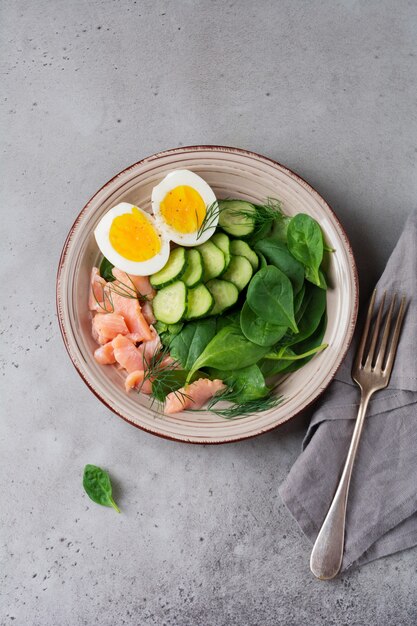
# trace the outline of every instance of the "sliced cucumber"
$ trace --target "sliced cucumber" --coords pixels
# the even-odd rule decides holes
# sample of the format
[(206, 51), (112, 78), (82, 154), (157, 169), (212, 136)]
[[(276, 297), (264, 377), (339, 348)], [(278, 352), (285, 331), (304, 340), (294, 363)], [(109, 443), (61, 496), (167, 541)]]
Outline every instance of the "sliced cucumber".
[(242, 256), (235, 256), (233, 254), (228, 270), (223, 274), (222, 278), (232, 283), (237, 287), (239, 291), (243, 290), (249, 282), (253, 274), (252, 266), (248, 259)]
[(211, 315), (216, 315), (223, 312), (235, 304), (238, 300), (239, 292), (236, 286), (229, 281), (217, 279), (212, 279), (206, 285), (214, 299), (214, 305), (211, 311)]
[(171, 251), (167, 263), (162, 269), (151, 276), (150, 281), (152, 286), (157, 289), (160, 289), (165, 287), (182, 277), (187, 268), (187, 261), (185, 248), (177, 247)]
[(187, 263), (187, 267), (185, 272), (181, 278), (185, 285), (190, 288), (195, 286), (202, 281), (203, 271), (203, 264), (201, 255), (199, 251), (193, 248), (191, 248), (186, 251)]
[(187, 299), (187, 310), (185, 315), (185, 319), (190, 320), (199, 318), (208, 315), (214, 304), (214, 300), (212, 295), (205, 285), (201, 284), (193, 288), (188, 290)]
[(218, 232), (211, 237), (211, 241), (222, 251), (225, 257), (225, 268), (224, 272), (228, 267), (231, 259), (230, 240), (228, 236), (224, 233)]
[(259, 261), (258, 256), (256, 252), (252, 250), (246, 242), (242, 240), (232, 240), (230, 243), (230, 250), (233, 255), (243, 256), (248, 259), (251, 264), (254, 271), (258, 269)]
[(154, 315), (157, 320), (166, 324), (174, 324), (180, 321), (184, 315), (187, 307), (187, 289), (185, 285), (182, 281), (178, 280), (159, 290), (152, 302)]
[(201, 253), (203, 261), (203, 281), (205, 282), (220, 275), (225, 270), (225, 257), (222, 251), (211, 241), (208, 241), (195, 248)]
[(241, 200), (221, 200), (219, 203), (219, 226), (227, 233), (236, 237), (245, 237), (251, 234), (255, 229), (255, 223), (256, 209), (254, 205), (248, 202)]

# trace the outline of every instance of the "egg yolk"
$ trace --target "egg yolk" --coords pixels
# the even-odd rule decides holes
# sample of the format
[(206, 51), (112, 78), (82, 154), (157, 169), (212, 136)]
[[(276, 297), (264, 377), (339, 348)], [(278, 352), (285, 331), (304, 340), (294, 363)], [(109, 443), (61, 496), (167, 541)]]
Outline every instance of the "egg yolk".
[(161, 248), (161, 244), (159, 236), (151, 222), (134, 206), (132, 212), (123, 214), (114, 218), (111, 225), (109, 235), (110, 242), (115, 251), (119, 253), (124, 258), (132, 261), (139, 262), (148, 260), (157, 254)]
[(160, 204), (160, 211), (166, 223), (175, 230), (181, 233), (192, 233), (198, 230), (202, 224), (206, 213), (206, 206), (203, 199), (197, 191), (189, 186), (182, 185), (174, 188), (168, 192)]

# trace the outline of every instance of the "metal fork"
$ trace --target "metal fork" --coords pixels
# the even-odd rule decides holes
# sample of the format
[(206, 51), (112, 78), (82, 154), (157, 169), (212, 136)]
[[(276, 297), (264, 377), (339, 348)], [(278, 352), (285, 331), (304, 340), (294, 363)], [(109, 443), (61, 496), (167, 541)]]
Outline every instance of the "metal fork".
[[(402, 297), (389, 347), (388, 342), (390, 335), (391, 325), (396, 298), (396, 293), (390, 303), (381, 340), (379, 334), (385, 304), (386, 294), (384, 293), (380, 304), (371, 335), (370, 330), (376, 295), (376, 289), (372, 295), (362, 336), (352, 369), (352, 378), (359, 386), (361, 390), (361, 398), (357, 417), (349, 449), (344, 467), (335, 495), (312, 550), (310, 562), (310, 568), (314, 575), (320, 579), (331, 579), (337, 575), (341, 567), (344, 549), (345, 522), (348, 493), (353, 466), (369, 401), (373, 393), (384, 388), (388, 385), (394, 362), (405, 310), (405, 297)], [(375, 357), (378, 344), (379, 349)]]

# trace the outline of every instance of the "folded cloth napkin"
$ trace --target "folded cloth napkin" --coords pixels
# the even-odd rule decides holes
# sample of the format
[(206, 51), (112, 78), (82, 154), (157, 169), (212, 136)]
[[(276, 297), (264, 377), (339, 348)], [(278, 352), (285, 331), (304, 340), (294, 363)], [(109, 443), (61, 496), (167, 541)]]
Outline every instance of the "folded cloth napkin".
[[(376, 393), (370, 402), (353, 470), (347, 509), (345, 547), (342, 570), (373, 560), (417, 544), (417, 211), (409, 216), (402, 234), (377, 285), (379, 299), (385, 289), (388, 294), (396, 292), (407, 297), (408, 305), (389, 387)], [(303, 450), (280, 489), (282, 499), (308, 538), (314, 543), (330, 505), (346, 458), (360, 398), (359, 387), (351, 380), (351, 367), (362, 328), (360, 323), (346, 359), (313, 415), (303, 445)]]

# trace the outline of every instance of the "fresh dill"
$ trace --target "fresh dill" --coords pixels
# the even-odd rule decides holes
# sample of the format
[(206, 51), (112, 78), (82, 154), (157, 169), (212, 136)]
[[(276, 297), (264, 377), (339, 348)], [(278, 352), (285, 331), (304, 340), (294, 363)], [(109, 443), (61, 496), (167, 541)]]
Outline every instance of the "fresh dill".
[[(224, 392), (214, 396), (207, 406), (207, 410), (223, 418), (228, 419), (242, 418), (274, 408), (282, 402), (282, 396), (276, 397), (271, 393), (261, 398), (249, 400), (243, 402), (239, 402), (240, 390), (231, 390), (230, 388)], [(229, 406), (222, 408), (215, 406), (221, 401), (227, 401), (231, 403)]]
[(179, 368), (179, 362), (169, 358), (169, 352), (168, 347), (164, 346), (161, 349), (159, 346), (149, 358), (143, 352), (143, 365), (144, 377), (142, 382), (138, 388), (139, 393), (145, 381), (149, 380), (152, 384), (152, 404), (156, 401), (161, 405), (163, 405), (169, 393), (174, 393), (177, 398), (184, 404), (186, 399), (192, 399), (186, 393), (179, 390), (184, 386), (186, 378), (187, 372)]
[(139, 293), (129, 275), (126, 272), (126, 278), (128, 282), (124, 282), (119, 279), (112, 282), (108, 282), (104, 285), (100, 285), (101, 293), (101, 300), (98, 299), (93, 288), (93, 291), (92, 289), (94, 298), (99, 308), (106, 312), (114, 312), (115, 309), (112, 294), (115, 294), (126, 298), (138, 300), (140, 305), (144, 304), (148, 299), (148, 297)]
[(213, 229), (216, 227), (219, 215), (220, 215), (221, 209), (217, 200), (207, 207), (205, 215), (198, 229), (197, 234), (197, 240), (208, 230)]
[[(282, 209), (282, 203), (277, 199), (267, 197), (266, 204), (260, 204), (250, 203), (257, 210), (243, 209), (237, 209), (233, 210), (234, 217), (242, 219), (242, 225), (246, 225), (249, 221), (253, 223), (255, 233), (265, 226), (270, 225), (279, 217), (283, 216)], [(228, 209), (227, 205), (222, 206), (216, 201), (207, 208), (205, 216), (198, 230), (197, 236), (197, 240), (208, 230), (214, 228), (222, 211)], [(232, 200), (229, 197), (221, 201), (227, 202)], [(235, 222), (237, 226), (239, 222)]]

